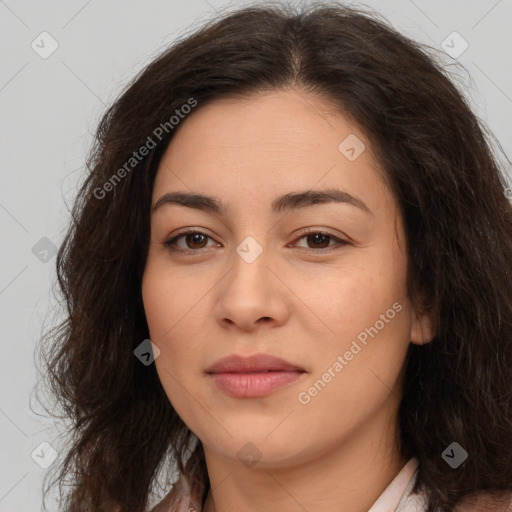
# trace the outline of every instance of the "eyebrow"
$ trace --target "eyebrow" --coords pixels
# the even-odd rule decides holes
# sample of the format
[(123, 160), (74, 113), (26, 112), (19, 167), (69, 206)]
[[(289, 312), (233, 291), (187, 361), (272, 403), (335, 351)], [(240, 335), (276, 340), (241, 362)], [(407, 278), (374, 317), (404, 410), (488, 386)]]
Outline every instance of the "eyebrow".
[[(312, 190), (288, 193), (277, 198), (272, 202), (271, 209), (275, 214), (319, 204), (334, 203), (342, 203), (354, 206), (368, 214), (373, 215), (372, 211), (368, 207), (362, 200), (353, 196), (346, 192), (336, 189), (328, 189), (324, 190)], [(160, 197), (153, 207), (152, 214), (166, 204), (175, 204), (215, 214), (224, 215), (229, 211), (229, 207), (217, 198), (197, 193), (177, 192), (169, 192)]]

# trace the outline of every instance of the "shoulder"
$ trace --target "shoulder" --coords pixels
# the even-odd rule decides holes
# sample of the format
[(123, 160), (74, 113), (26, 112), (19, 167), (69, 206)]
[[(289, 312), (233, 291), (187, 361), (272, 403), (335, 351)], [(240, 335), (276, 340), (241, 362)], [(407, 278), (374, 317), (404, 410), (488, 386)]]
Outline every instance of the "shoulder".
[(493, 492), (480, 492), (477, 494), (468, 495), (455, 507), (454, 512), (486, 512), (490, 511), (497, 512), (512, 512), (512, 491), (495, 491)]

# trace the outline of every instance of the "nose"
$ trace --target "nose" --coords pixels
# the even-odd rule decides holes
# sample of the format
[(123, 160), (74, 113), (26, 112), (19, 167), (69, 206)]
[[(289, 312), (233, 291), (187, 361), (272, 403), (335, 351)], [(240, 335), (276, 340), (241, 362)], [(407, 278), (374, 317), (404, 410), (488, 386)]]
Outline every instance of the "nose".
[(276, 327), (284, 324), (289, 316), (289, 301), (287, 297), (288, 289), (280, 278), (272, 262), (272, 256), (268, 250), (263, 249), (262, 253), (253, 261), (249, 258), (245, 258), (235, 251), (233, 255), (233, 263), (231, 268), (215, 289), (217, 294), (215, 299), (214, 314), (217, 322), (225, 329), (241, 330), (249, 332), (257, 330), (266, 325), (270, 327)]

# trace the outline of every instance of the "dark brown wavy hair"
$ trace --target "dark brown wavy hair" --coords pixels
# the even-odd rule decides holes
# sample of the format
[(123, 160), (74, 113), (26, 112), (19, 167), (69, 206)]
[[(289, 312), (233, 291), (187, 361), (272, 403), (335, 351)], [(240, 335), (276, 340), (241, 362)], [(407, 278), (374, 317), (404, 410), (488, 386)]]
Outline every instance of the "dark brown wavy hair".
[[(507, 179), (490, 130), (476, 116), (433, 49), (400, 35), (378, 14), (333, 3), (302, 7), (262, 3), (222, 14), (175, 42), (141, 71), (102, 116), (87, 163), (88, 173), (80, 186), (69, 227), (56, 259), (58, 283), (66, 310), (65, 320), (44, 333), (42, 344), (47, 384), (68, 425), (69, 441), (54, 484), (59, 482), (61, 505), (67, 512), (143, 512), (157, 495), (156, 484), (163, 471), (170, 487), (170, 475), (182, 475), (166, 501), (169, 510), (176, 510), (180, 486), (186, 480), (191, 484), (192, 504), (200, 510), (209, 485), (201, 441), (191, 448), (194, 436), (169, 403), (153, 364), (145, 367), (134, 355), (134, 350), (149, 334), (141, 296), (141, 284), (149, 242), (152, 188), (159, 161), (175, 132), (168, 120), (194, 98), (198, 108), (217, 99), (291, 87), (329, 100), (333, 106), (358, 125), (367, 136), (403, 216), (408, 246), (408, 292), (415, 309), (431, 313), (435, 338), (422, 347), (411, 343), (405, 363), (405, 384), (399, 412), (400, 451), (405, 458), (418, 457), (419, 471), (415, 492), (421, 490), (428, 496), (429, 512), (448, 511), (475, 492), (512, 491), (512, 209), (506, 193)], [(456, 440), (470, 454), (467, 460), (455, 471), (440, 457), (445, 448)], [(150, 136), (156, 144), (127, 172), (126, 163)], [(111, 177), (124, 166), (126, 172), (114, 183)], [(166, 129), (156, 138), (155, 129), (167, 121)]]

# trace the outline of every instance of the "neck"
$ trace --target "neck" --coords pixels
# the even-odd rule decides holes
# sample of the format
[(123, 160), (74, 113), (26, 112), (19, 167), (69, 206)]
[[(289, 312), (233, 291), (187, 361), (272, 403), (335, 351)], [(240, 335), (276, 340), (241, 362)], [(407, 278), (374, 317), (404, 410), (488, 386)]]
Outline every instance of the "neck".
[(321, 508), (323, 512), (367, 512), (368, 510), (407, 462), (400, 454), (397, 447), (397, 423), (381, 410), (381, 417), (375, 417), (364, 426), (359, 426), (354, 433), (336, 446), (327, 445), (322, 453), (309, 454), (298, 463), (256, 465), (250, 468), (237, 461), (223, 457), (204, 445), (206, 462), (210, 479), (210, 485), (203, 512), (237, 512), (241, 510), (252, 512), (271, 510), (278, 512), (287, 512), (291, 510), (317, 510)]

